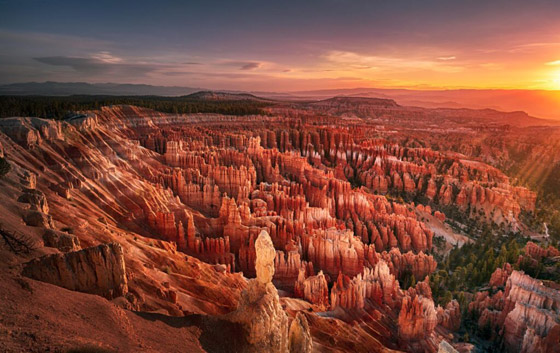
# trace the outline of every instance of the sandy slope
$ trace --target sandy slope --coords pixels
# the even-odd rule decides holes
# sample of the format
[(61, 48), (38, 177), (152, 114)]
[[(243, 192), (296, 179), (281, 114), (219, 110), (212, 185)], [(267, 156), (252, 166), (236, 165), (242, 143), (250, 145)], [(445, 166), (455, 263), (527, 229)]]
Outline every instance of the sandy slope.
[(159, 320), (150, 320), (130, 311), (124, 310), (101, 297), (67, 290), (56, 286), (20, 277), (4, 270), (0, 274), (0, 313), (0, 352), (43, 352), (47, 351), (62, 352), (74, 349), (98, 348), (102, 351), (141, 352), (205, 352), (197, 340), (201, 330), (191, 325), (170, 325)]

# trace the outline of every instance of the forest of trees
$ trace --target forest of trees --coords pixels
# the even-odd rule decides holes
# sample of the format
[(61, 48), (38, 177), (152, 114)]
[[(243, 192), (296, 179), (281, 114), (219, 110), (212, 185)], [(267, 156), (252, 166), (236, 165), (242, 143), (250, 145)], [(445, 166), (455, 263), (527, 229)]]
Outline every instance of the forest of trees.
[(458, 299), (460, 292), (471, 291), (487, 284), (492, 274), (498, 267), (502, 267), (506, 263), (515, 264), (527, 240), (516, 234), (511, 234), (504, 236), (497, 235), (493, 232), (491, 227), (485, 224), (482, 230), (482, 235), (473, 242), (465, 244), (461, 248), (455, 247), (443, 261), (438, 264), (438, 270), (431, 275), (430, 282), (434, 299), (441, 304), (445, 304), (454, 297)]
[(271, 104), (254, 100), (205, 100), (187, 96), (177, 97), (147, 96), (104, 96), (78, 95), (76, 96), (0, 96), (0, 118), (18, 116), (27, 116), (54, 119), (63, 119), (69, 115), (78, 111), (99, 109), (103, 106), (118, 105), (133, 105), (147, 108), (166, 113), (182, 114), (201, 113), (213, 113), (231, 115), (241, 115), (264, 114), (263, 108)]

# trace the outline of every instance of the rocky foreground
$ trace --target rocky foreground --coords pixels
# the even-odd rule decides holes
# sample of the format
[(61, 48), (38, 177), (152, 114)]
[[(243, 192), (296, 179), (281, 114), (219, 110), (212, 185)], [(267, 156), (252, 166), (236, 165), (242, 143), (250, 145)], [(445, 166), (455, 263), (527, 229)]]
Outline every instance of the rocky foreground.
[[(115, 106), (63, 121), (23, 118), (0, 119), (0, 151), (13, 169), (0, 180), (2, 232), (19, 241), (20, 247), (2, 246), (2, 310), (0, 342), (8, 350), (62, 350), (90, 346), (123, 351), (256, 351), (293, 352), (326, 351), (400, 351), (423, 352), (471, 350), (473, 345), (458, 343), (456, 333), (461, 324), (461, 309), (455, 300), (442, 307), (434, 303), (428, 277), (438, 265), (432, 254), (434, 234), (445, 237), (451, 246), (469, 240), (449, 228), (444, 212), (453, 208), (479, 221), (499, 223), (512, 230), (522, 229), (521, 213), (534, 211), (536, 194), (511, 183), (508, 177), (496, 168), (457, 153), (401, 145), (377, 135), (376, 125), (363, 120), (339, 124), (338, 119), (311, 115), (237, 117), (214, 115), (175, 116), (129, 106)], [(500, 331), (508, 351), (551, 351), (559, 323), (558, 288), (544, 288), (525, 274), (504, 270), (505, 293), (476, 297), (476, 302), (491, 300), (493, 306), (479, 304), (475, 308)], [(411, 276), (419, 280), (411, 287), (401, 285)], [(416, 203), (398, 196), (415, 195)]]

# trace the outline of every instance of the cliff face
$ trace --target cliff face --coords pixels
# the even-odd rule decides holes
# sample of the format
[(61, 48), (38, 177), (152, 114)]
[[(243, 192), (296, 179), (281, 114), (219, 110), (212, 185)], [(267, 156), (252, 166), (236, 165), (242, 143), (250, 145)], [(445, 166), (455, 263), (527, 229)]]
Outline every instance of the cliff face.
[[(469, 306), (470, 311), (477, 311), (480, 315), (479, 326), (489, 325), (497, 330), (504, 340), (506, 349), (511, 352), (551, 352), (558, 348), (558, 337), (560, 322), (559, 318), (560, 310), (560, 296), (558, 290), (550, 287), (544, 283), (514, 269), (506, 280), (504, 292), (499, 291), (491, 296), (486, 292), (480, 292)], [(498, 268), (492, 277), (500, 277), (503, 270)]]
[(64, 254), (48, 255), (25, 264), (23, 274), (28, 277), (60, 286), (72, 290), (100, 295), (110, 299), (125, 295), (128, 290), (126, 272), (122, 247), (118, 244), (113, 243)]
[(515, 350), (521, 346), (521, 352), (540, 352), (550, 351), (554, 348), (548, 345), (545, 339), (553, 329), (557, 331), (560, 324), (559, 316), (560, 312), (560, 294), (557, 290), (547, 287), (543, 283), (517, 271), (513, 271), (506, 283), (504, 298), (504, 309), (501, 316), (506, 315), (503, 324), (503, 334), (508, 349)]

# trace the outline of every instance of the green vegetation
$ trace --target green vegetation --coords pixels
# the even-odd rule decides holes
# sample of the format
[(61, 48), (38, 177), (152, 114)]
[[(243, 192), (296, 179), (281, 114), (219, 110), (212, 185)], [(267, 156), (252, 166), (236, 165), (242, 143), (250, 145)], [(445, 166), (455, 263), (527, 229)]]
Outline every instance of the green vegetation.
[(213, 113), (231, 115), (241, 115), (264, 114), (263, 108), (269, 106), (271, 103), (247, 100), (203, 100), (187, 96), (177, 97), (145, 96), (100, 96), (78, 95), (61, 97), (43, 96), (0, 96), (0, 117), (25, 116), (31, 116), (52, 119), (62, 119), (75, 112), (79, 111), (99, 109), (104, 106), (117, 105), (132, 105), (147, 108), (166, 113), (180, 114), (203, 113)]
[(444, 260), (438, 264), (438, 270), (431, 275), (430, 279), (434, 300), (440, 304), (450, 300), (450, 295), (456, 297), (462, 292), (470, 292), (487, 284), (492, 274), (498, 267), (502, 267), (506, 263), (515, 264), (526, 241), (526, 240), (516, 234), (511, 233), (506, 236), (495, 235), (490, 226), (484, 225), (482, 231), (482, 235), (472, 243), (467, 243), (460, 248), (455, 247)]

